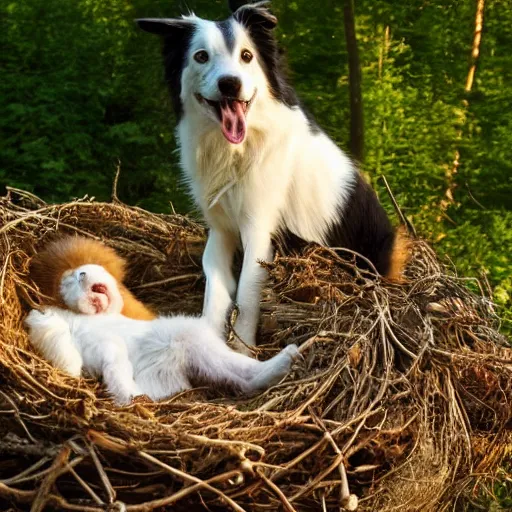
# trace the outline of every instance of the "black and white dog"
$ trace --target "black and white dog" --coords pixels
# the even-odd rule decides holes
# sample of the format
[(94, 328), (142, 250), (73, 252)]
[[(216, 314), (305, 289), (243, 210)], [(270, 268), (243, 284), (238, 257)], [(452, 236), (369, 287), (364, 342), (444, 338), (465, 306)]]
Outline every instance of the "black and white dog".
[[(259, 315), (260, 293), (266, 274), (257, 261), (269, 261), (273, 255), (271, 239), (275, 235), (289, 236), (334, 247), (344, 247), (363, 255), (379, 273), (392, 279), (398, 278), (406, 258), (405, 239), (395, 232), (371, 187), (364, 181), (355, 165), (315, 123), (305, 112), (286, 77), (282, 56), (273, 33), (277, 21), (264, 2), (239, 6), (226, 21), (212, 22), (192, 15), (176, 19), (138, 19), (140, 29), (163, 36), (165, 71), (178, 120), (177, 131), (182, 166), (194, 199), (201, 208), (210, 229), (203, 260), (207, 283), (203, 313), (219, 333), (223, 331), (227, 313), (235, 296), (240, 310), (235, 329), (238, 335), (249, 345), (254, 345)], [(240, 245), (245, 253), (238, 287), (232, 272), (233, 255)]]

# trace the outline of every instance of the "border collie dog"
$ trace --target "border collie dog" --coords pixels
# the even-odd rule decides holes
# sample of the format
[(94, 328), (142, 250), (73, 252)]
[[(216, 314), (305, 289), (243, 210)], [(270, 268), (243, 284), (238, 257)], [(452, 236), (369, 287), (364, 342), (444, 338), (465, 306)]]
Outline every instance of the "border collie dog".
[[(238, 6), (231, 2), (233, 14), (223, 22), (208, 21), (192, 15), (174, 19), (138, 19), (140, 29), (162, 36), (165, 73), (178, 120), (177, 134), (183, 170), (193, 196), (203, 213), (210, 229), (203, 260), (203, 266), (207, 281), (203, 313), (218, 332), (224, 331), (227, 313), (234, 298), (240, 309), (234, 330), (247, 345), (255, 345), (261, 289), (267, 274), (258, 261), (270, 261), (273, 256), (272, 236), (347, 248), (364, 256), (380, 274), (392, 279), (399, 278), (406, 259), (406, 241), (391, 225), (375, 194), (348, 156), (319, 128), (303, 109), (286, 76), (284, 63), (273, 32), (278, 21), (263, 2)], [(238, 286), (232, 271), (233, 255), (240, 246), (245, 254)]]

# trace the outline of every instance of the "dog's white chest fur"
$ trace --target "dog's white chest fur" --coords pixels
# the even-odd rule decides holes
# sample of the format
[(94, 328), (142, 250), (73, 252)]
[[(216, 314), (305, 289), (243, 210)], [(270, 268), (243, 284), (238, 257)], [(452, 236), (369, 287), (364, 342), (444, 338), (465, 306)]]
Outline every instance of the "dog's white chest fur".
[(193, 116), (184, 118), (180, 123), (177, 130), (183, 170), (193, 197), (202, 210), (210, 226), (240, 234), (243, 225), (250, 225), (275, 232), (284, 226), (309, 241), (323, 242), (326, 228), (335, 218), (336, 208), (344, 194), (348, 196), (355, 177), (353, 166), (347, 157), (322, 133), (312, 134), (302, 111), (282, 105), (269, 98), (264, 108), (255, 108), (251, 115), (251, 123), (245, 143), (236, 146), (228, 143), (218, 129), (201, 131), (200, 121)]

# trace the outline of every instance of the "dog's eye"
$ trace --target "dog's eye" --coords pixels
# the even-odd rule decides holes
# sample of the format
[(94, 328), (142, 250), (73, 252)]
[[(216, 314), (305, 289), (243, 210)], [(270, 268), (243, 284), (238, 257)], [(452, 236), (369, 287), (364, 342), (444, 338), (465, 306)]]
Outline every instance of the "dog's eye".
[(253, 58), (253, 54), (248, 50), (242, 50), (241, 56), (242, 60), (246, 63), (250, 63), (251, 62)]
[(206, 63), (209, 59), (209, 57), (208, 53), (204, 50), (200, 50), (194, 54), (194, 58), (198, 63), (202, 64)]

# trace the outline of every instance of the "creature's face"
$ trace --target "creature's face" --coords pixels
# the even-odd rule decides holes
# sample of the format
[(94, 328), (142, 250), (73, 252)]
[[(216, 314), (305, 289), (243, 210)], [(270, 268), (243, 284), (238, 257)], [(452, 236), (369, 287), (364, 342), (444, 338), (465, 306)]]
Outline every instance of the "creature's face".
[(229, 144), (239, 144), (244, 142), (252, 117), (257, 116), (258, 106), (273, 98), (278, 99), (281, 92), (276, 67), (279, 56), (272, 30), (278, 21), (267, 9), (257, 5), (245, 5), (236, 10), (230, 18), (221, 22), (214, 22), (191, 16), (175, 19), (142, 19), (137, 22), (143, 30), (164, 36), (164, 52), (167, 80), (170, 86), (175, 108), (179, 116), (186, 115), (200, 118), (202, 123), (218, 127)]
[(257, 57), (257, 49), (243, 26), (234, 19), (229, 19), (222, 23), (218, 23), (197, 19), (193, 21), (196, 27), (185, 57), (185, 66), (183, 70), (181, 84), (181, 99), (186, 108), (207, 118), (214, 123), (218, 123), (226, 140), (234, 145), (244, 142), (251, 110), (259, 91), (262, 95), (267, 90), (265, 76)]
[(60, 284), (60, 292), (63, 302), (72, 310), (81, 313), (91, 315), (102, 313), (120, 313), (124, 305), (117, 281), (114, 277), (101, 266), (92, 264), (87, 264), (71, 270), (66, 271), (62, 276)]

